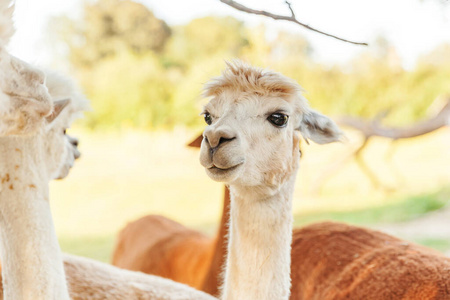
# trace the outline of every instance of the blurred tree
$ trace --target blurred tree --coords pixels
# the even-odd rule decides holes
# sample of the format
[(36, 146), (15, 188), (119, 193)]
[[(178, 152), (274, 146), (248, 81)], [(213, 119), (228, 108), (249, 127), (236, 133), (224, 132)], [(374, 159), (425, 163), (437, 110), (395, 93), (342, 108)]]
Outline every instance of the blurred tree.
[(161, 52), (165, 44), (171, 33), (170, 29), (165, 22), (155, 17), (152, 12), (143, 5), (129, 0), (100, 0), (95, 3), (84, 3), (84, 19), (80, 22), (65, 18), (60, 21), (61, 26), (59, 30), (70, 48), (70, 59), (72, 64), (85, 67), (89, 67), (100, 60), (114, 55), (123, 50), (131, 51), (135, 53), (140, 54), (150, 51)]
[(178, 125), (201, 126), (202, 120), (198, 117), (199, 105), (202, 84), (210, 78), (219, 74), (225, 60), (240, 58), (257, 65), (268, 67), (283, 73), (299, 82), (307, 92), (307, 97), (315, 107), (327, 114), (357, 116), (372, 119), (389, 110), (387, 117), (383, 119), (384, 125), (406, 125), (427, 117), (427, 108), (438, 95), (450, 93), (448, 82), (450, 77), (449, 46), (441, 46), (423, 58), (414, 70), (404, 70), (394, 47), (383, 37), (376, 38), (371, 47), (345, 65), (325, 65), (315, 62), (312, 49), (308, 41), (300, 35), (284, 31), (274, 32), (261, 25), (250, 27), (231, 17), (215, 17), (211, 16), (193, 20), (187, 24), (170, 28), (162, 21), (157, 19), (147, 8), (130, 0), (100, 0), (84, 5), (84, 16), (77, 21), (62, 17), (52, 21), (52, 35), (67, 43), (50, 43), (64, 50), (73, 68), (73, 74), (77, 75), (92, 102), (95, 112), (87, 116), (86, 121), (90, 128), (128, 126), (148, 129), (171, 128)]
[(231, 17), (206, 17), (195, 19), (184, 26), (178, 26), (173, 29), (173, 35), (168, 44), (166, 50), (166, 56), (167, 61), (177, 65), (186, 68), (203, 59), (215, 56), (224, 59), (228, 57), (238, 57), (243, 47), (248, 44), (248, 32), (243, 22)]
[(99, 61), (88, 71), (82, 72), (80, 79), (83, 86), (92, 103), (94, 113), (88, 115), (86, 121), (88, 126), (92, 128), (105, 127), (114, 127), (118, 128), (129, 127), (151, 129), (172, 127), (178, 121), (174, 119), (173, 91), (176, 85), (156, 55), (150, 52), (144, 55), (137, 55), (128, 51), (123, 51), (113, 57)]

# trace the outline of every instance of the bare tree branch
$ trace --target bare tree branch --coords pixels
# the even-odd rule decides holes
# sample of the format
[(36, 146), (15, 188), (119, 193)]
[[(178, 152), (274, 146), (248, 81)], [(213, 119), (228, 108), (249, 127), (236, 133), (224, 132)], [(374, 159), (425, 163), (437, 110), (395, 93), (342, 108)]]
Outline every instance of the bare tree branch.
[(294, 12), (291, 6), (291, 2), (285, 1), (291, 13), (291, 16), (286, 16), (278, 15), (265, 11), (252, 9), (245, 6), (232, 0), (220, 0), (221, 2), (230, 6), (240, 11), (252, 14), (261, 15), (277, 20), (283, 20), (292, 22), (304, 27), (305, 28), (320, 34), (345, 42), (357, 45), (361, 45), (365, 46), (369, 45), (367, 43), (357, 42), (352, 41), (341, 38), (331, 34), (329, 34), (314, 28), (297, 20)]
[(338, 120), (339, 124), (348, 126), (358, 130), (366, 137), (377, 136), (389, 138), (394, 140), (414, 137), (426, 134), (448, 125), (450, 121), (450, 97), (446, 102), (446, 103), (436, 115), (422, 122), (404, 127), (385, 127), (381, 125), (377, 119), (371, 121), (367, 121), (359, 118), (345, 117)]
[[(390, 139), (394, 142), (403, 139), (415, 137), (429, 133), (445, 126), (450, 126), (450, 98), (448, 98), (438, 113), (428, 119), (410, 126), (400, 127), (388, 127), (380, 125), (380, 121), (389, 111), (383, 111), (372, 120), (368, 121), (360, 118), (344, 117), (337, 120), (338, 124), (351, 127), (361, 132), (363, 136), (363, 142), (358, 148), (323, 172), (313, 185), (312, 192), (316, 194), (325, 181), (332, 177), (345, 164), (354, 158), (360, 168), (369, 179), (375, 188), (383, 187), (386, 191), (391, 189), (386, 187), (382, 183), (382, 182), (363, 160), (362, 153), (371, 137), (375, 136), (384, 137)], [(400, 174), (397, 170), (393, 170), (398, 179), (402, 179)], [(389, 161), (392, 161), (392, 157), (393, 153), (388, 153)]]

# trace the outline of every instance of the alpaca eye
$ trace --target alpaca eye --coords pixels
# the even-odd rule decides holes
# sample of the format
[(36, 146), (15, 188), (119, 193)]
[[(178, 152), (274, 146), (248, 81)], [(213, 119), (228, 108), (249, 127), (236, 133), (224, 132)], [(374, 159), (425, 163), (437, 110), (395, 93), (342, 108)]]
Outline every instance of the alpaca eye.
[(64, 129), (63, 132), (64, 135), (66, 135), (66, 129)]
[(285, 127), (288, 122), (289, 116), (281, 113), (274, 113), (270, 115), (267, 120), (275, 126), (278, 127)]
[(204, 113), (204, 118), (205, 122), (209, 125), (211, 125), (212, 121), (212, 119), (211, 115), (207, 112)]

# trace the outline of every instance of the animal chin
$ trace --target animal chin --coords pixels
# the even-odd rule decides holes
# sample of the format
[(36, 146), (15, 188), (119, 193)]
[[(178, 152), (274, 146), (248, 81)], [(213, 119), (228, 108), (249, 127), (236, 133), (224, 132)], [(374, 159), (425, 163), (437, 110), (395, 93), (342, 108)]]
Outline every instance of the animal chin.
[(216, 181), (223, 182), (231, 181), (235, 179), (235, 178), (242, 166), (242, 163), (229, 167), (223, 168), (219, 168), (213, 164), (211, 167), (205, 169), (208, 175), (212, 179)]
[(76, 149), (74, 149), (73, 154), (74, 154), (74, 158), (75, 160), (79, 159), (81, 155), (80, 151), (79, 151)]
[(63, 179), (68, 176), (70, 170), (72, 166), (68, 165), (65, 165), (60, 171), (58, 175), (55, 179), (55, 180), (59, 180)]

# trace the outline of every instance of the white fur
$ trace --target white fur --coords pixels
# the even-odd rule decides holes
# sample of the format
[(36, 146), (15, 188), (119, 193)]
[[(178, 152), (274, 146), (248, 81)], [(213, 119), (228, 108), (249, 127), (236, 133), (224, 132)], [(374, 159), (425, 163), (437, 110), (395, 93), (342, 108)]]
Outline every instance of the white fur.
[[(289, 298), (290, 288), (290, 246), (292, 238), (292, 198), (296, 174), (299, 166), (299, 142), (301, 134), (318, 142), (330, 142), (338, 140), (341, 134), (338, 128), (330, 119), (309, 109), (305, 99), (300, 94), (301, 88), (295, 83), (280, 74), (255, 68), (238, 62), (229, 64), (222, 76), (207, 84), (205, 94), (213, 97), (205, 107), (205, 111), (212, 116), (212, 124), (205, 129), (201, 148), (200, 161), (212, 179), (229, 184), (231, 193), (231, 203), (228, 253), (221, 298), (228, 300), (234, 299), (247, 300), (281, 300)], [(278, 128), (271, 124), (267, 119), (270, 114), (281, 111), (290, 117), (286, 127)]]
[[(30, 133), (21, 130), (21, 135), (6, 136), (0, 137), (0, 154), (2, 158), (0, 165), (1, 182), (0, 187), (0, 224), (1, 242), (0, 253), (3, 264), (4, 293), (6, 299), (69, 299), (60, 250), (55, 233), (49, 205), (48, 181), (60, 175), (63, 161), (70, 158), (71, 147), (67, 145), (63, 130), (54, 124), (46, 124), (45, 115), (41, 115), (40, 128), (33, 127)], [(29, 110), (36, 103), (27, 103)], [(10, 102), (15, 107), (15, 100), (12, 96)]]
[(43, 72), (9, 54), (4, 48), (0, 47), (0, 89), (2, 92), (0, 107), (3, 109), (0, 112), (0, 136), (11, 135), (35, 134), (43, 125), (44, 117), (50, 114), (53, 109), (53, 103), (44, 84), (45, 76)]
[(64, 261), (70, 293), (73, 300), (120, 300), (124, 299), (129, 300), (212, 300), (216, 298), (180, 283), (160, 277), (122, 269), (103, 263), (89, 259), (65, 254)]
[(47, 122), (46, 117), (52, 113), (54, 102), (45, 85), (45, 73), (11, 55), (4, 49), (14, 31), (12, 24), (13, 7), (10, 1), (0, 0), (0, 157), (0, 229), (0, 249), (5, 299), (69, 299), (61, 255), (55, 232), (49, 204), (48, 183), (50, 179), (63, 176), (67, 173), (66, 166), (73, 163), (75, 150), (64, 134), (64, 127), (80, 108), (76, 105), (67, 106), (63, 115), (51, 122)]

